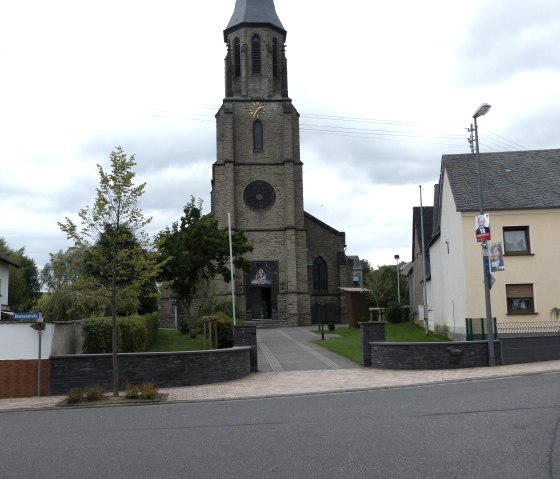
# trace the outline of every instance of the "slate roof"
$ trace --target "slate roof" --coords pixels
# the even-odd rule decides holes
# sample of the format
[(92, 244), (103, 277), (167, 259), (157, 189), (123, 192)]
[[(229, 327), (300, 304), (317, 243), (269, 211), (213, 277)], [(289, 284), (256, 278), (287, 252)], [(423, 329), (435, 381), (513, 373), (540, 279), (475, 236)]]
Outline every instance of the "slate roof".
[[(489, 153), (480, 153), (481, 162), (482, 182), (485, 211), (527, 209), (560, 208), (560, 149)], [(475, 154), (442, 155), (442, 171), (447, 171), (450, 185), (458, 211), (479, 211), (477, 160)]]
[[(421, 231), (420, 211), (422, 208), (423, 214), (424, 238), (424, 243), (427, 249), (428, 249), (427, 254), (429, 254), (429, 250), (428, 246), (434, 233), (433, 228), (433, 213), (434, 207), (430, 206), (424, 206), (421, 208), (418, 206), (413, 208), (413, 215), (412, 258), (414, 258), (416, 238), (420, 239)], [(422, 253), (422, 244), (418, 244), (419, 250)], [(417, 230), (418, 235), (415, 234)]]
[(17, 268), (21, 267), (20, 266), (20, 265), (9, 258), (3, 255), (0, 255), (0, 261), (4, 263), (8, 264)]
[(232, 32), (244, 26), (250, 25), (259, 26), (268, 26), (273, 28), (280, 32), (285, 40), (286, 36), (286, 32), (276, 12), (273, 0), (236, 0), (235, 8), (232, 16), (224, 32), (224, 41), (227, 41), (227, 36)]

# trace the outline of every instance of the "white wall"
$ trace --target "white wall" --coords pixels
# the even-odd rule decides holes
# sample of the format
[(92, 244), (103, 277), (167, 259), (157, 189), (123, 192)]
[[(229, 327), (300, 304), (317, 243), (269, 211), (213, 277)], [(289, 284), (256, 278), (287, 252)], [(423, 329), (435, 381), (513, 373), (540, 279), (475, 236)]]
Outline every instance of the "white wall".
[(446, 172), (444, 172), (443, 182), (440, 199), (441, 208), (440, 231), (440, 237), (430, 246), (431, 269), (430, 300), (431, 318), (434, 324), (432, 327), (437, 330), (443, 330), (456, 340), (464, 339), (466, 333), (465, 320), (467, 311), (466, 302), (466, 287), (464, 257), (463, 221), (461, 213), (457, 211)]
[[(31, 323), (19, 323), (15, 321), (8, 323), (0, 323), (0, 360), (38, 359), (39, 333), (31, 328)], [(51, 347), (54, 330), (54, 325), (46, 323), (46, 329), (43, 331), (41, 341), (41, 359), (48, 359), (51, 353)]]

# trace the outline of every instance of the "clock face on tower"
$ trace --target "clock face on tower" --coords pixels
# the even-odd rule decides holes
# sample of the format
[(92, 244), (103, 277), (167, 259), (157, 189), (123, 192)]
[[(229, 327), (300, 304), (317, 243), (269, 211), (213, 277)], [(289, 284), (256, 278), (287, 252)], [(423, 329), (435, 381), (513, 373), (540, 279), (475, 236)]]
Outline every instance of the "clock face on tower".
[(252, 182), (246, 186), (243, 194), (243, 198), (247, 206), (256, 210), (262, 210), (268, 208), (274, 204), (276, 198), (276, 194), (273, 186), (265, 181), (258, 180)]

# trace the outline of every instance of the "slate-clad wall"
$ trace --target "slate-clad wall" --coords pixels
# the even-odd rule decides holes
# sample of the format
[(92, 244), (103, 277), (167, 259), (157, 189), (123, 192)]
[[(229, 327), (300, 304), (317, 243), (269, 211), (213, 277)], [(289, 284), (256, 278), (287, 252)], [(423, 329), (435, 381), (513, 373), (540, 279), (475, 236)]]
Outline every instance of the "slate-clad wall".
[[(488, 341), (471, 341), (469, 342), (408, 343), (370, 343), (371, 353), (371, 367), (383, 369), (418, 370), (425, 369), (450, 369), (488, 366)], [(495, 340), (494, 345), (496, 364), (501, 365), (500, 343)]]
[(503, 364), (516, 364), (560, 359), (560, 336), (554, 336), (526, 337), (513, 337), (509, 338), (505, 337), (501, 337)]
[[(140, 384), (146, 382), (154, 382), (157, 387), (175, 387), (215, 383), (242, 378), (250, 374), (250, 347), (236, 347), (228, 349), (185, 352), (157, 353), (122, 353), (118, 355), (119, 367), (119, 383), (122, 390), (127, 383)], [(50, 356), (50, 395), (66, 394), (70, 389), (78, 387), (87, 387), (98, 384), (110, 389), (112, 384), (112, 354), (86, 354), (82, 355)]]
[(381, 342), (385, 341), (385, 322), (363, 322), (359, 323), (361, 330), (361, 341), (362, 363), (362, 367), (372, 367), (371, 352), (371, 348), (370, 343), (375, 342)]
[(251, 348), (251, 372), (258, 372), (257, 340), (256, 325), (251, 324), (235, 325), (234, 328), (234, 346), (240, 347), (243, 346), (247, 346)]

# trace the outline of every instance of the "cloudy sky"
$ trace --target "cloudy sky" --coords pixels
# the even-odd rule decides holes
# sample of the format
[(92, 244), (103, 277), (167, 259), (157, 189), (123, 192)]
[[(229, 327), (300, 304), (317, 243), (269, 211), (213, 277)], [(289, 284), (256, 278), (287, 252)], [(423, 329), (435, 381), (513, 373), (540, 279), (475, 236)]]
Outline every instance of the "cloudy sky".
[[(439, 0), (380, 2), (368, 0), (275, 0), (276, 10), (286, 30), (290, 96), (301, 115), (301, 157), (304, 164), (305, 210), (347, 235), (348, 252), (369, 260), (372, 265), (393, 264), (397, 252), (403, 260), (411, 260), (411, 211), (420, 202), (419, 185), (423, 185), (423, 204), (432, 205), (433, 184), (437, 182), (442, 154), (469, 152), (467, 127), (476, 108), (485, 101), (493, 108), (479, 123), (481, 151), (560, 148), (560, 3), (556, 0), (473, 0), (466, 2)], [(191, 194), (205, 201), (205, 213), (210, 209), (211, 166), (215, 159), (215, 115), (224, 96), (223, 63), (226, 51), (222, 33), (233, 12), (235, 0), (190, 1), (180, 0), (98, 0), (94, 2), (53, 0), (18, 0), (0, 6), (0, 40), (3, 62), (0, 80), (0, 234), (12, 249), (23, 247), (41, 268), (53, 253), (70, 245), (56, 224), (67, 216), (76, 219), (79, 208), (92, 204), (98, 182), (96, 163), (108, 168), (110, 151), (118, 146), (137, 157), (137, 182), (148, 182), (141, 208), (154, 219), (149, 232), (154, 234), (178, 219)]]

